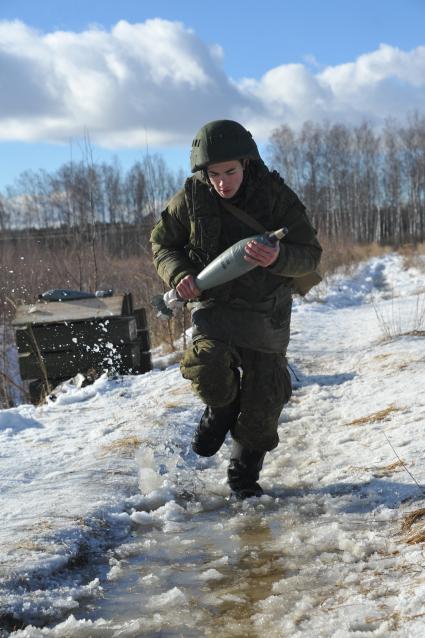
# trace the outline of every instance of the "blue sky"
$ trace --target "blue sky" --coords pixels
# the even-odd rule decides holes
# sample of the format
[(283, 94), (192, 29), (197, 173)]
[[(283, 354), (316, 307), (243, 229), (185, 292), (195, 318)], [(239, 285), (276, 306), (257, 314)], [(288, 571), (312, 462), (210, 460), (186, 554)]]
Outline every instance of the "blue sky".
[(129, 0), (78, 0), (68, 1), (0, 0), (0, 91), (3, 103), (0, 108), (0, 190), (25, 170), (42, 168), (52, 171), (72, 156), (78, 158), (78, 140), (87, 128), (93, 142), (95, 159), (110, 161), (115, 155), (125, 168), (148, 151), (162, 153), (170, 167), (187, 169), (190, 139), (203, 122), (224, 117), (238, 119), (252, 130), (260, 145), (266, 143), (272, 129), (282, 123), (298, 126), (305, 120), (328, 118), (356, 123), (365, 117), (378, 123), (390, 115), (402, 116), (425, 103), (425, 3), (421, 0), (271, 0), (267, 2), (218, 0), (213, 3)]

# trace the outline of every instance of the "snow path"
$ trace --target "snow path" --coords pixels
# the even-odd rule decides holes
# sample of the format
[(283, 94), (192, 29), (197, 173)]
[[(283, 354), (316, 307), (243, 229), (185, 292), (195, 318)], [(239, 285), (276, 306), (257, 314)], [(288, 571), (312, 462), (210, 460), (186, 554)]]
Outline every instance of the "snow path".
[[(176, 368), (118, 381), (99, 380), (94, 386), (62, 395), (55, 404), (37, 410), (28, 406), (0, 413), (0, 433), (10, 448), (2, 444), (1, 455), (15, 454), (15, 472), (2, 471), (2, 505), (9, 514), (1, 533), (3, 563), (9, 569), (1, 599), (4, 608), (27, 621), (60, 618), (66, 609), (74, 612), (66, 621), (42, 630), (31, 627), (13, 633), (14, 638), (147, 636), (176, 637), (220, 636), (319, 637), (376, 636), (423, 637), (425, 625), (425, 582), (422, 571), (423, 545), (408, 545), (400, 527), (405, 514), (424, 506), (424, 492), (402, 467), (401, 458), (420, 485), (425, 485), (423, 450), (425, 344), (422, 336), (407, 335), (384, 343), (372, 299), (389, 321), (401, 321), (405, 326), (415, 319), (423, 276), (415, 270), (404, 270), (399, 257), (390, 256), (363, 264), (351, 277), (337, 277), (321, 292), (321, 303), (296, 304), (289, 357), (296, 377), (294, 396), (281, 415), (280, 446), (267, 456), (261, 482), (268, 495), (242, 503), (228, 502), (225, 475), (229, 444), (212, 459), (197, 459), (189, 447), (191, 433), (202, 409)], [(106, 551), (108, 575), (98, 569), (99, 580), (69, 569), (53, 572), (52, 561), (64, 568), (83, 541), (100, 558)], [(29, 574), (27, 591), (18, 588), (24, 573)], [(44, 537), (39, 531), (43, 520), (51, 527)], [(33, 585), (44, 569), (40, 591)], [(140, 493), (137, 488), (137, 463), (139, 469)], [(12, 416), (13, 428), (4, 426)], [(52, 545), (52, 525), (57, 539)]]

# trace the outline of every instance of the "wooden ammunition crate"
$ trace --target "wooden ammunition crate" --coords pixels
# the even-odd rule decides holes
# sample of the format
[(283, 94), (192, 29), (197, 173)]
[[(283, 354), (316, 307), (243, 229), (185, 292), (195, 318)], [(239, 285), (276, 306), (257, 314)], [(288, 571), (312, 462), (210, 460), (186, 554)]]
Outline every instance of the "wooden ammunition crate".
[(133, 308), (131, 293), (108, 297), (90, 298), (61, 301), (40, 301), (33, 304), (21, 304), (17, 309), (14, 325), (19, 359), (20, 374), (23, 380), (31, 380), (30, 389), (34, 389), (34, 401), (49, 386), (53, 386), (80, 373), (92, 378), (107, 370), (122, 374), (141, 374), (152, 369), (150, 350), (150, 340), (145, 308)]

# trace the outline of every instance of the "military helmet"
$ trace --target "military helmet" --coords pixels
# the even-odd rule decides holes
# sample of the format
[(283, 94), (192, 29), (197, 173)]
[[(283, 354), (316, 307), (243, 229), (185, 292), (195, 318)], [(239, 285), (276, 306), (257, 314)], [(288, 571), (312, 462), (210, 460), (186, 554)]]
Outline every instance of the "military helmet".
[(244, 158), (258, 160), (260, 157), (256, 144), (250, 132), (241, 125), (235, 121), (229, 120), (218, 120), (207, 123), (199, 130), (192, 142), (191, 159), (191, 171), (195, 172), (204, 168), (209, 164)]

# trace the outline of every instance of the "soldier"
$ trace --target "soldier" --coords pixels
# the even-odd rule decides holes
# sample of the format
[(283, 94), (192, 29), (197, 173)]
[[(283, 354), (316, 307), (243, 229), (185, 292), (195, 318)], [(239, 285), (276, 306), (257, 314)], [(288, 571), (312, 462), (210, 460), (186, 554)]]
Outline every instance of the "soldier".
[[(170, 201), (153, 230), (151, 238), (155, 266), (162, 279), (190, 304), (193, 326), (192, 345), (184, 354), (180, 366), (183, 377), (191, 381), (193, 389), (206, 406), (192, 441), (192, 449), (200, 456), (212, 456), (220, 449), (229, 430), (233, 440), (228, 473), (228, 483), (233, 494), (240, 499), (263, 494), (258, 481), (265, 454), (278, 445), (278, 421), (282, 408), (292, 394), (291, 381), (287, 366), (286, 352), (289, 340), (292, 292), (308, 273), (314, 273), (320, 260), (321, 248), (301, 202), (278, 174), (270, 171), (263, 162), (250, 132), (236, 121), (218, 119), (201, 128), (192, 142), (191, 165), (193, 176), (187, 179), (183, 188)], [(245, 247), (245, 260), (258, 266), (237, 279), (202, 293), (196, 287), (194, 277), (219, 254), (238, 240), (252, 236), (254, 230), (274, 230), (285, 226), (289, 229), (287, 236), (272, 247), (253, 240)]]

